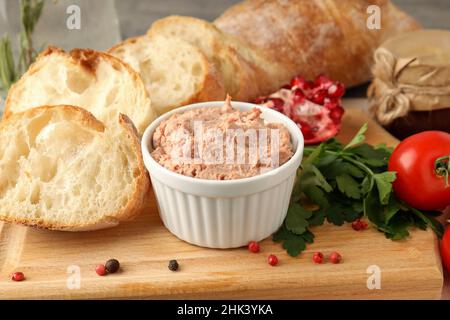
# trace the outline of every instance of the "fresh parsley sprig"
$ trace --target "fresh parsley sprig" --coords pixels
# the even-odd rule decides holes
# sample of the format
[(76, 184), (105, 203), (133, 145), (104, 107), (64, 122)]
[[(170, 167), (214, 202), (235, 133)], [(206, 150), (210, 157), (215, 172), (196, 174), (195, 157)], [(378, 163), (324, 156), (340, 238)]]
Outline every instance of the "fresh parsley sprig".
[(439, 213), (431, 212), (422, 212), (410, 207), (395, 197), (392, 185), (396, 178), (396, 173), (387, 171), (387, 164), (393, 150), (384, 145), (372, 146), (364, 142), (367, 129), (366, 123), (347, 145), (343, 145), (334, 138), (316, 147), (305, 147), (305, 158), (298, 172), (287, 216), (281, 228), (273, 237), (274, 242), (283, 242), (283, 246), (291, 256), (296, 256), (305, 250), (307, 244), (314, 242), (314, 236), (310, 230), (311, 227), (322, 225), (325, 221), (340, 226), (346, 223), (350, 223), (363, 217), (371, 222), (374, 227), (385, 234), (387, 238), (394, 240), (405, 239), (409, 234), (409, 229), (416, 227), (424, 230), (428, 227), (432, 228), (440, 238), (443, 233), (443, 226), (433, 218)]

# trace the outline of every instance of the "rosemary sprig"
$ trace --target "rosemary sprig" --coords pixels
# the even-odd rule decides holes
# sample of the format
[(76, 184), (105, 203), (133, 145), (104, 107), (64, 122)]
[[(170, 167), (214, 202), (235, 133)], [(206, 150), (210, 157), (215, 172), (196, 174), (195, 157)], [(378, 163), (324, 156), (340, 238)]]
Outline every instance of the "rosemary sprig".
[(14, 60), (11, 42), (8, 36), (4, 36), (0, 41), (0, 87), (4, 90), (8, 90), (11, 86), (28, 68), (34, 61), (37, 55), (37, 51), (34, 49), (33, 42), (33, 33), (41, 15), (44, 5), (44, 0), (20, 0), (20, 7), (21, 31), (19, 35), (19, 58), (16, 65)]
[(19, 60), (19, 67), (21, 72), (25, 72), (28, 67), (33, 63), (37, 55), (37, 53), (33, 46), (33, 39), (32, 37), (37, 23), (41, 15), (44, 4), (44, 0), (21, 0), (21, 18), (22, 30), (20, 34), (20, 38), (21, 54)]
[(10, 39), (6, 35), (0, 39), (0, 74), (1, 86), (4, 90), (8, 90), (12, 83), (14, 83), (17, 79), (16, 69), (14, 64), (14, 60), (11, 47)]

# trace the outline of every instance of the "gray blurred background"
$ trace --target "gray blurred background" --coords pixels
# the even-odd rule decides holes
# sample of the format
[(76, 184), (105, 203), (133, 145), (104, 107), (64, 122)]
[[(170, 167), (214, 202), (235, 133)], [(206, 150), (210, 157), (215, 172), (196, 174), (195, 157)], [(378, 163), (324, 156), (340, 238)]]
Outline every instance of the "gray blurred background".
[[(209, 20), (213, 20), (221, 14), (225, 9), (234, 4), (240, 2), (240, 0), (115, 0), (121, 29), (121, 36), (125, 38), (145, 33), (148, 28), (154, 20), (158, 19), (171, 14), (188, 15), (197, 17)], [(393, 2), (418, 19), (425, 27), (436, 28), (450, 29), (450, 0), (393, 0)]]
[[(43, 15), (35, 33), (35, 42), (41, 46), (53, 44), (69, 49), (75, 47), (88, 47), (100, 50), (107, 49), (122, 39), (137, 35), (144, 34), (153, 22), (157, 19), (173, 14), (194, 16), (208, 20), (214, 20), (226, 9), (240, 0), (47, 0)], [(426, 27), (450, 29), (450, 0), (392, 0), (400, 7), (415, 17)], [(0, 0), (0, 36), (6, 33), (16, 36), (19, 29), (19, 13), (18, 8), (19, 0)], [(81, 16), (82, 26), (81, 30), (68, 30), (66, 26), (66, 20), (68, 16), (67, 7), (74, 4), (81, 8)]]

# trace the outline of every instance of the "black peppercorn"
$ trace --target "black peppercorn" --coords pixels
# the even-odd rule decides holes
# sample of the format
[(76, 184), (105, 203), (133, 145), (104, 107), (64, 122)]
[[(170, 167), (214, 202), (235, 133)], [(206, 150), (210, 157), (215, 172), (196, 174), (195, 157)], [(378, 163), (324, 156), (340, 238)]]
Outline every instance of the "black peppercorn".
[(120, 264), (118, 260), (114, 259), (111, 259), (106, 262), (105, 267), (108, 273), (114, 273), (118, 271), (120, 267)]
[(179, 267), (179, 265), (177, 261), (178, 260), (171, 260), (169, 263), (169, 267), (168, 265), (169, 270), (173, 271), (177, 271)]

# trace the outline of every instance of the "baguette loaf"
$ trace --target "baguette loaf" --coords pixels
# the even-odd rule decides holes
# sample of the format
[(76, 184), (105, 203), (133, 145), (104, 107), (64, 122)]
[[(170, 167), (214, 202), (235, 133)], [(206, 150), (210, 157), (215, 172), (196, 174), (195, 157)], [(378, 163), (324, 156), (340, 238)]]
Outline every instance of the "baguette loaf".
[(110, 49), (108, 53), (126, 62), (140, 74), (149, 93), (152, 98), (152, 104), (159, 115), (174, 108), (196, 102), (224, 99), (225, 94), (222, 79), (213, 66), (199, 49), (188, 43), (178, 39), (170, 38), (141, 36), (129, 39)]
[(118, 59), (107, 54), (91, 50), (75, 49), (68, 53), (55, 47), (50, 47), (40, 54), (36, 61), (22, 77), (10, 90), (6, 100), (4, 117), (8, 118), (11, 114), (24, 111), (38, 106), (66, 104), (81, 107), (93, 113), (97, 118), (108, 126), (117, 126), (117, 119), (120, 113), (126, 114), (133, 122), (141, 135), (155, 116), (148, 94), (139, 75), (126, 64)]
[[(371, 77), (370, 69), (373, 63), (373, 54), (376, 48), (387, 38), (403, 31), (415, 29), (419, 27), (415, 20), (399, 10), (388, 0), (341, 0), (337, 1), (321, 0), (246, 0), (230, 8), (214, 22), (217, 27), (227, 33), (236, 37), (253, 48), (261, 51), (271, 61), (276, 61), (290, 71), (283, 80), (285, 82), (294, 76), (299, 74), (311, 79), (322, 73), (334, 80), (340, 81), (349, 87), (369, 81)], [(381, 18), (381, 29), (369, 30), (366, 23), (369, 16), (366, 9), (371, 5), (376, 5), (380, 8)]]
[(88, 112), (81, 108), (69, 106), (54, 106), (29, 109), (25, 112), (11, 115), (0, 124), (0, 220), (43, 228), (66, 231), (86, 231), (116, 226), (119, 222), (131, 219), (141, 211), (149, 185), (149, 178), (142, 161), (139, 141), (136, 130), (127, 116), (121, 114), (116, 120), (122, 133), (114, 136), (107, 133), (103, 124)]
[(218, 69), (224, 83), (226, 91), (236, 100), (246, 101), (250, 101), (261, 95), (271, 93), (277, 89), (281, 81), (286, 78), (288, 71), (284, 69), (282, 65), (273, 62), (265, 58), (258, 50), (249, 47), (234, 37), (230, 36), (218, 29), (212, 24), (206, 21), (192, 17), (174, 16), (170, 16), (154, 22), (148, 32), (148, 36), (156, 36), (173, 37), (184, 40), (198, 47)]

